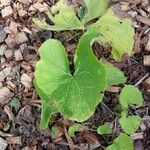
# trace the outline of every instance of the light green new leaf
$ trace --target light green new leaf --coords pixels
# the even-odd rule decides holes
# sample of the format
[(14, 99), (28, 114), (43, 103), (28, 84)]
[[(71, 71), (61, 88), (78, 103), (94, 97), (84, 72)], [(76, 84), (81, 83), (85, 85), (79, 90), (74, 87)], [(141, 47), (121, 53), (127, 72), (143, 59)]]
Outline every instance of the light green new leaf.
[(107, 84), (107, 88), (108, 88), (113, 85), (118, 85), (116, 84), (124, 83), (126, 81), (126, 77), (124, 75), (122, 71), (112, 65), (107, 63), (108, 64), (104, 64), (105, 68), (106, 68), (106, 72)]
[(37, 19), (35, 18), (32, 19), (35, 24), (40, 28), (42, 29), (49, 30), (49, 26), (51, 26), (47, 23), (45, 22), (47, 21)]
[(103, 15), (106, 11), (108, 7), (108, 4), (110, 0), (83, 0), (85, 1), (85, 5), (87, 10), (85, 11), (87, 11), (84, 18), (85, 22), (87, 22), (94, 19), (99, 17)]
[(75, 132), (79, 131), (81, 127), (81, 125), (80, 124), (76, 124), (69, 127), (68, 133), (70, 137), (74, 137), (75, 136)]
[(112, 129), (109, 124), (105, 123), (105, 124), (98, 127), (97, 129), (97, 133), (101, 135), (110, 134), (112, 133)]
[(43, 44), (40, 49), (40, 54), (41, 58), (39, 62), (37, 63), (35, 73), (35, 85), (36, 89), (40, 96), (43, 101), (42, 105), (41, 128), (46, 128), (50, 114), (58, 111), (67, 116), (75, 120), (82, 122), (89, 118), (93, 113), (97, 105), (102, 99), (103, 94), (100, 93), (106, 88), (105, 67), (100, 64), (95, 55), (94, 55), (90, 46), (90, 42), (94, 37), (98, 36), (97, 32), (95, 30), (89, 31), (82, 36), (79, 42), (77, 49), (75, 63), (75, 72), (72, 76), (69, 69), (69, 63), (67, 59), (67, 55), (63, 46), (59, 41), (50, 39)]
[(21, 106), (21, 104), (19, 100), (20, 99), (15, 98), (13, 99), (9, 102), (9, 106), (10, 106), (12, 110), (14, 108), (16, 112), (18, 111)]
[(115, 140), (114, 138), (113, 144), (107, 147), (106, 150), (133, 150), (133, 143), (131, 139), (128, 135), (124, 134), (120, 134)]
[(51, 9), (54, 14), (53, 15), (50, 11), (48, 12), (47, 13), (47, 14), (50, 19), (54, 24), (55, 25), (48, 25), (45, 21), (41, 21), (37, 19), (33, 19), (34, 23), (41, 28), (48, 30), (53, 30), (55, 31), (60, 30), (58, 31), (65, 30), (69, 30), (80, 29), (84, 29), (84, 27), (80, 21), (77, 17), (75, 12), (73, 6), (65, 4), (65, 2), (61, 1), (61, 4), (60, 2), (58, 6), (57, 3), (55, 7), (55, 4)]
[(125, 85), (125, 87), (123, 88), (119, 97), (120, 103), (121, 104), (123, 108), (127, 109), (129, 104), (142, 105), (143, 101), (142, 93), (134, 86), (130, 85)]
[(119, 120), (121, 127), (126, 133), (130, 135), (136, 132), (139, 127), (141, 120), (142, 119), (138, 116), (132, 116), (126, 117), (126, 112), (125, 114), (123, 111), (122, 116)]
[(112, 54), (114, 58), (114, 59), (118, 60), (121, 59), (122, 55), (125, 53), (131, 55), (134, 44), (134, 28), (132, 27), (132, 23), (130, 19), (121, 19), (114, 14), (112, 10), (113, 9), (109, 9), (109, 11), (98, 20), (93, 26), (99, 27), (99, 31), (101, 35), (100, 35), (99, 39), (100, 43), (109, 43), (112, 47)]

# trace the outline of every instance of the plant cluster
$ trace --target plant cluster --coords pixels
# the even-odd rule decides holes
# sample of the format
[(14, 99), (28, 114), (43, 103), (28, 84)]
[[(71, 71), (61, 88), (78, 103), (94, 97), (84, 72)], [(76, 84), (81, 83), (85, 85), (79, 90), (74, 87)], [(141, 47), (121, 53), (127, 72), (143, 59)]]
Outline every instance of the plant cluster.
[[(105, 46), (106, 42), (110, 44), (112, 48), (112, 55), (115, 60), (120, 60), (124, 53), (131, 55), (134, 43), (134, 30), (130, 19), (121, 19), (114, 14), (112, 8), (108, 8), (109, 0), (84, 0), (84, 5), (77, 9), (63, 0), (60, 0), (56, 5), (52, 6), (47, 14), (49, 18), (54, 24), (50, 25), (45, 21), (34, 19), (33, 20), (38, 26), (44, 29), (56, 31), (69, 30), (83, 30), (84, 32), (79, 41), (76, 51), (74, 61), (75, 70), (72, 74), (69, 68), (69, 63), (64, 46), (58, 40), (52, 39), (45, 41), (39, 49), (40, 59), (36, 65), (34, 86), (42, 100), (41, 124), (40, 125), (41, 129), (47, 128), (50, 116), (54, 113), (59, 112), (71, 119), (80, 122), (86, 121), (94, 112), (97, 105), (102, 101), (105, 90), (110, 86), (126, 82), (126, 78), (122, 72), (117, 68), (108, 63), (100, 61), (97, 59), (92, 50), (92, 44), (96, 41)], [(119, 121), (124, 133), (120, 134), (114, 141), (115, 142), (106, 149), (110, 150), (114, 150), (118, 149), (122, 150), (127, 149), (133, 149), (133, 143), (128, 135), (132, 134), (138, 129), (140, 122), (140, 116), (128, 116), (128, 105), (134, 104), (135, 105), (142, 105), (142, 94), (136, 87), (129, 85), (125, 85), (121, 92), (119, 99), (122, 109), (121, 117)], [(110, 134), (112, 131), (108, 124), (104, 124), (98, 128), (97, 132), (100, 134)], [(74, 132), (80, 128), (80, 125), (76, 125), (69, 130), (70, 135), (74, 136)]]

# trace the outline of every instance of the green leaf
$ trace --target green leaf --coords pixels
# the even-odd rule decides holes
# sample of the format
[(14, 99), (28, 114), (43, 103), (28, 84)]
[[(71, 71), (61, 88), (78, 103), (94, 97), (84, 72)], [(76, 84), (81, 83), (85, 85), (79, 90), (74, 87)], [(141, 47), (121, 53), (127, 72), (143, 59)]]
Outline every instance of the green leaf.
[(138, 116), (132, 116), (126, 117), (126, 112), (125, 114), (123, 111), (122, 116), (119, 120), (120, 124), (122, 128), (126, 133), (130, 135), (136, 132), (139, 127), (141, 120), (142, 119)]
[(105, 123), (105, 124), (98, 127), (97, 132), (97, 133), (101, 135), (110, 134), (112, 133), (112, 129), (109, 124)]
[(106, 69), (107, 84), (107, 88), (108, 88), (113, 85), (116, 85), (121, 83), (125, 83), (126, 79), (126, 78), (123, 73), (122, 71), (110, 64), (107, 63), (105, 64), (104, 65)]
[(129, 104), (140, 105), (142, 105), (143, 101), (142, 93), (138, 90), (139, 89), (131, 85), (125, 85), (125, 87), (123, 88), (119, 97), (120, 103), (121, 104), (123, 108), (127, 109)]
[(103, 15), (106, 11), (108, 7), (108, 4), (110, 0), (83, 0), (85, 1), (85, 5), (87, 10), (87, 14), (86, 12), (84, 19), (85, 19), (85, 22), (87, 22), (94, 19), (99, 17)]
[(81, 125), (77, 124), (70, 126), (68, 132), (68, 133), (70, 137), (74, 137), (75, 136), (75, 132), (79, 131), (81, 127)]
[[(58, 31), (65, 30), (69, 30), (80, 29), (84, 29), (84, 27), (80, 21), (77, 17), (75, 12), (73, 6), (70, 5), (70, 6), (64, 3), (66, 2), (63, 1), (57, 2), (60, 3), (55, 5), (51, 8), (51, 12), (47, 12), (47, 14), (49, 18), (54, 24), (55, 25), (48, 25), (45, 21), (41, 21), (37, 19), (33, 19), (34, 23), (41, 28), (49, 30), (53, 30), (55, 31), (60, 30)], [(54, 13), (51, 13), (52, 12)]]
[(12, 108), (10, 109), (14, 108), (16, 112), (18, 111), (21, 106), (19, 99), (15, 98), (11, 100), (9, 104), (9, 106)]
[(37, 18), (33, 18), (32, 21), (40, 28), (48, 30), (50, 25), (47, 23), (45, 22), (47, 21), (36, 19)]
[(112, 45), (112, 54), (114, 58), (114, 59), (118, 60), (121, 59), (122, 55), (125, 53), (131, 55), (134, 44), (134, 28), (132, 27), (132, 23), (130, 19), (121, 19), (114, 14), (112, 10), (113, 9), (109, 9), (109, 11), (104, 15), (93, 25), (91, 26), (96, 27), (94, 26), (99, 27), (99, 31), (101, 35), (100, 35), (99, 39), (100, 43), (110, 43), (108, 44)]
[(107, 147), (106, 150), (133, 150), (133, 143), (131, 139), (128, 135), (124, 134), (120, 134), (115, 140), (114, 138), (113, 144)]
[(80, 8), (78, 10), (78, 17), (81, 19), (85, 18), (84, 17), (84, 6), (80, 6)]
[(8, 122), (4, 125), (3, 130), (3, 131), (8, 132), (8, 131), (11, 127), (11, 122)]
[(42, 114), (41, 119), (42, 117), (43, 123), (41, 120), (42, 128), (46, 128), (48, 120), (50, 114), (57, 111), (75, 120), (82, 122), (88, 119), (94, 112), (97, 105), (102, 99), (103, 95), (102, 93), (106, 87), (106, 80), (105, 67), (99, 63), (96, 57), (93, 53), (90, 44), (91, 40), (95, 37), (98, 36), (97, 31), (93, 30), (84, 34), (81, 38), (78, 45), (75, 58), (75, 70), (74, 75), (71, 75), (69, 68), (69, 64), (65, 50), (61, 43), (59, 41), (51, 39), (47, 40), (40, 48), (40, 54), (41, 58), (39, 62), (37, 63), (35, 73), (35, 87), (40, 96), (43, 101), (42, 105)]

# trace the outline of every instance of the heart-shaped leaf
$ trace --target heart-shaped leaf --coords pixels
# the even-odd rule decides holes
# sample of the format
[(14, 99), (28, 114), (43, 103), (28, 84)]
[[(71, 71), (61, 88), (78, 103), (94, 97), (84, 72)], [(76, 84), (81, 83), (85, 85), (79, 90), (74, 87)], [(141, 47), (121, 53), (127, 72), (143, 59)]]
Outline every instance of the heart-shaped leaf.
[(126, 117), (126, 112), (125, 114), (123, 111), (122, 116), (119, 120), (121, 127), (126, 133), (130, 135), (136, 132), (136, 131), (139, 127), (141, 120), (142, 119), (138, 116), (132, 116)]
[(133, 150), (133, 143), (131, 139), (128, 135), (124, 134), (120, 134), (115, 140), (114, 138), (113, 144), (107, 147), (106, 150)]
[(90, 27), (99, 27), (99, 31), (101, 35), (100, 36), (98, 40), (99, 40), (101, 44), (109, 43), (112, 47), (112, 54), (115, 60), (121, 59), (122, 55), (125, 53), (131, 55), (132, 50), (134, 45), (134, 28), (132, 27), (132, 23), (130, 19), (121, 19), (114, 14), (112, 10), (113, 9), (109, 9), (109, 11), (104, 15), (93, 25)]
[(97, 132), (97, 133), (101, 135), (110, 134), (112, 133), (112, 129), (109, 124), (105, 123), (105, 124), (98, 127)]
[(142, 93), (138, 90), (139, 89), (131, 85), (125, 85), (125, 87), (123, 88), (119, 97), (120, 103), (124, 109), (127, 109), (129, 104), (142, 105), (143, 101)]
[(79, 42), (76, 53), (75, 60), (75, 70), (74, 75), (71, 75), (69, 67), (69, 63), (67, 59), (67, 55), (63, 46), (59, 41), (50, 39), (43, 44), (40, 49), (40, 54), (41, 60), (36, 64), (35, 79), (35, 85), (36, 89), (40, 96), (43, 101), (42, 104), (41, 128), (45, 128), (47, 127), (50, 114), (56, 112), (60, 112), (65, 115), (75, 120), (82, 122), (89, 118), (93, 113), (97, 105), (102, 99), (103, 95), (102, 93), (106, 87), (106, 78), (105, 67), (99, 63), (96, 57), (93, 53), (90, 44), (91, 40), (98, 35), (96, 30), (90, 30), (82, 36)]
[(126, 81), (126, 77), (124, 75), (122, 71), (110, 64), (107, 63), (105, 64), (104, 65), (106, 69), (106, 73), (107, 83), (107, 88), (108, 88), (113, 85), (118, 85), (116, 84), (124, 83)]

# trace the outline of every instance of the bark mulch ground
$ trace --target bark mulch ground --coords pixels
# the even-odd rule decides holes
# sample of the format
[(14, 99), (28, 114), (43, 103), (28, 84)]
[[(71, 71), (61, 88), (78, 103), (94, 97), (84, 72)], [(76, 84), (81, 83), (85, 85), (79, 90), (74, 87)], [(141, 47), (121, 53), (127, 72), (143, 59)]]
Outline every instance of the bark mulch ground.
[[(69, 31), (58, 33), (42, 30), (38, 28), (33, 24), (32, 19), (34, 17), (45, 17), (44, 12), (48, 11), (48, 7), (52, 6), (55, 2), (54, 0), (0, 0), (0, 10), (1, 14), (0, 19), (0, 150), (6, 149), (11, 150), (70, 150), (78, 149), (85, 150), (103, 150), (113, 140), (120, 129), (117, 116), (116, 117), (115, 112), (119, 112), (118, 95), (116, 92), (120, 87), (120, 86), (113, 87), (106, 91), (103, 102), (97, 106), (95, 113), (92, 117), (83, 124), (86, 128), (76, 134), (74, 138), (69, 138), (67, 131), (68, 128), (73, 122), (62, 117), (59, 113), (54, 115), (52, 119), (52, 124), (50, 124), (49, 128), (43, 131), (39, 130), (40, 114), (40, 105), (41, 101), (34, 90), (33, 83), (33, 77), (35, 65), (39, 58), (38, 49), (45, 40), (49, 38), (55, 38), (60, 40), (66, 47), (70, 61), (71, 63), (76, 46), (77, 41), (81, 34), (80, 32), (75, 32)], [(129, 15), (132, 19), (136, 34), (135, 39), (134, 54), (130, 57), (124, 56), (121, 62), (116, 62), (110, 58), (110, 49), (103, 49), (104, 56), (114, 65), (122, 70), (127, 78), (127, 83), (137, 86), (142, 91), (144, 98), (144, 105), (138, 108), (130, 107), (129, 113), (134, 114), (138, 114), (143, 118), (139, 130), (132, 136), (135, 146), (135, 150), (150, 150), (150, 66), (150, 0), (113, 0), (112, 3), (116, 5), (116, 13), (121, 16), (124, 14)], [(96, 128), (105, 122), (111, 122), (115, 127), (113, 134), (104, 137), (96, 134)], [(100, 57), (99, 50), (100, 46), (95, 44), (93, 47), (97, 57)], [(82, 1), (72, 0), (74, 4)], [(54, 134), (51, 129), (56, 130), (58, 134)], [(120, 12), (118, 8), (122, 9)]]

